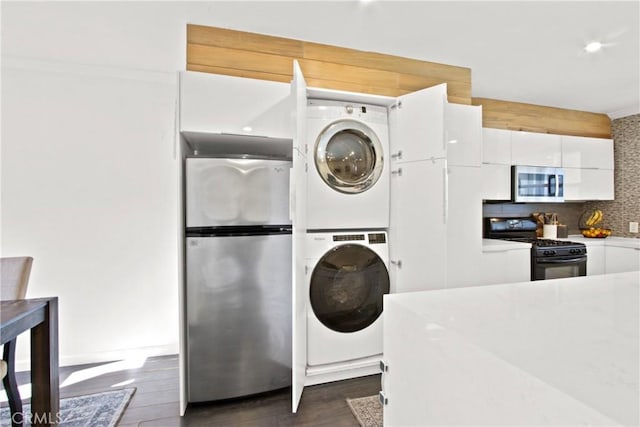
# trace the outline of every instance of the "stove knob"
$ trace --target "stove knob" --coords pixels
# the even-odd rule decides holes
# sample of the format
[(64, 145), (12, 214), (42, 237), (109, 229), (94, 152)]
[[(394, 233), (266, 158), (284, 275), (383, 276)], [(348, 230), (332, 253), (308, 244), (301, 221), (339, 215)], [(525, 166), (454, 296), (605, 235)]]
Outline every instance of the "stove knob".
[(550, 253), (550, 255), (555, 255), (556, 253), (556, 251), (555, 250), (551, 250)]

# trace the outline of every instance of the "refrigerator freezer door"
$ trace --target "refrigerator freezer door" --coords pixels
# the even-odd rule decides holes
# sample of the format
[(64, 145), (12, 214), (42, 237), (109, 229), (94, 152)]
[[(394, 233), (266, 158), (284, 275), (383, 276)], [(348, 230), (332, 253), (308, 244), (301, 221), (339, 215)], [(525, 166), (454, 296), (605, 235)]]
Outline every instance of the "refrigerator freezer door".
[(188, 402), (199, 402), (237, 397), (281, 388), (291, 385), (291, 235), (187, 238), (187, 331), (188, 341), (187, 358)]
[(201, 227), (239, 225), (274, 225), (289, 224), (289, 172), (292, 162), (276, 160), (197, 158), (187, 158), (185, 170), (186, 178), (186, 227)]

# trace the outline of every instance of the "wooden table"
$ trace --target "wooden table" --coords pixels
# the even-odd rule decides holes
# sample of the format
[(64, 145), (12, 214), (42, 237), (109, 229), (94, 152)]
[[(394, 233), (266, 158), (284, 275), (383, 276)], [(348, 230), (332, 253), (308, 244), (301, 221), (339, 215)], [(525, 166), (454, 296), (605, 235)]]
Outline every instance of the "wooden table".
[(0, 332), (1, 344), (8, 342), (24, 332), (30, 329), (31, 341), (31, 372), (32, 392), (31, 403), (32, 425), (45, 426), (55, 425), (59, 423), (58, 330), (58, 297), (4, 301), (0, 301)]

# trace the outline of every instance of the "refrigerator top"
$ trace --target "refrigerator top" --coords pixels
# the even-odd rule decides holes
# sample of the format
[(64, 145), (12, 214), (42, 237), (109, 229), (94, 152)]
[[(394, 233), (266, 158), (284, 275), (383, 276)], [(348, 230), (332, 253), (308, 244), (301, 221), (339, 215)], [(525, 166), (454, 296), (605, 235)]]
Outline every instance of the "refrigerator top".
[(185, 164), (186, 206), (186, 228), (203, 227), (247, 226), (279, 226), (283, 224), (290, 224), (289, 213), (289, 179), (291, 162), (283, 160), (222, 158), (186, 158)]

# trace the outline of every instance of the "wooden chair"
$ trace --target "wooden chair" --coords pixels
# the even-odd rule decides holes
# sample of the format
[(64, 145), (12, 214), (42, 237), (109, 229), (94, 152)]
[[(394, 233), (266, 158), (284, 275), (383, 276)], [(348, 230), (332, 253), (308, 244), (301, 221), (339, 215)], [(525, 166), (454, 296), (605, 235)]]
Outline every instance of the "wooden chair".
[[(25, 299), (31, 269), (33, 261), (33, 257), (11, 257), (9, 258), (0, 258), (0, 265), (1, 279), (0, 288), (0, 299), (5, 300)], [(4, 387), (7, 394), (9, 405), (12, 416), (12, 421), (22, 417), (13, 417), (14, 414), (22, 414), (22, 402), (19, 394), (18, 385), (15, 376), (15, 350), (17, 338), (4, 344), (2, 360), (0, 364), (0, 368)], [(12, 422), (12, 425), (20, 425), (21, 423)]]

